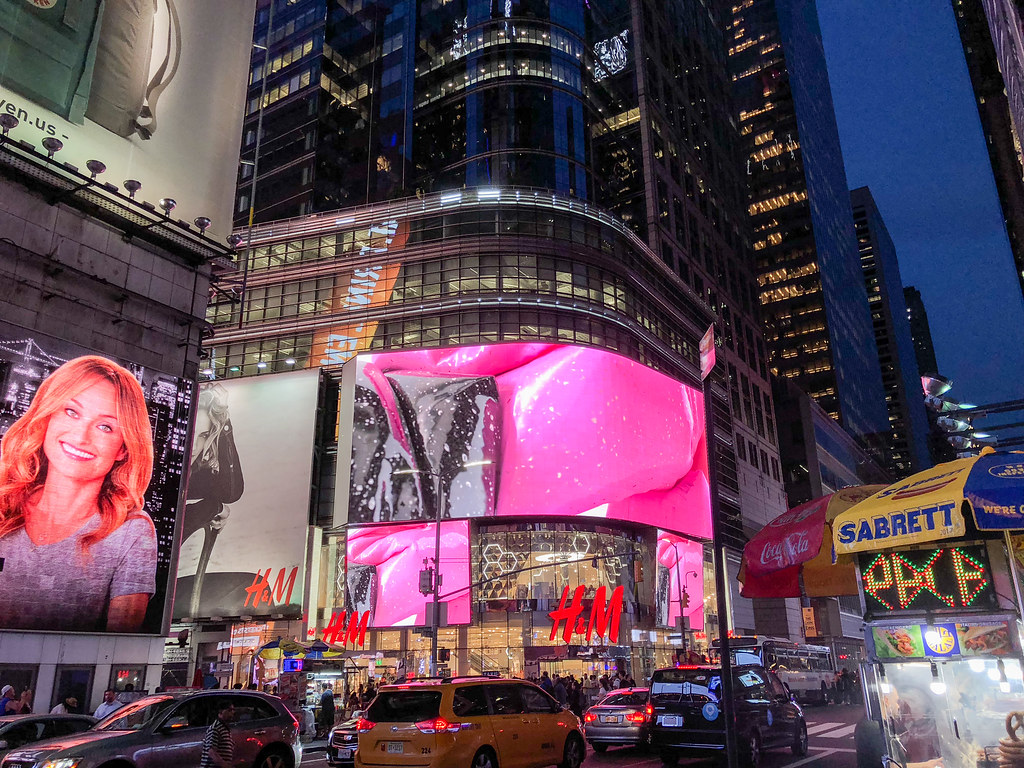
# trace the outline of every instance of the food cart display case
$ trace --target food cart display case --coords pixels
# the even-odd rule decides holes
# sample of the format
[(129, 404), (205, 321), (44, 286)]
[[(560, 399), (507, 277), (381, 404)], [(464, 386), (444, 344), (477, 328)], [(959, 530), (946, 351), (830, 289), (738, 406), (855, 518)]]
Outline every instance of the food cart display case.
[(903, 766), (941, 765), (945, 768), (997, 768), (1000, 740), (1007, 737), (1006, 723), (1010, 713), (1024, 711), (1024, 690), (1017, 594), (1005, 539), (1001, 538), (958, 539), (857, 555), (865, 618), (865, 640), (869, 657), (861, 667), (869, 712), (882, 723), (886, 753)]

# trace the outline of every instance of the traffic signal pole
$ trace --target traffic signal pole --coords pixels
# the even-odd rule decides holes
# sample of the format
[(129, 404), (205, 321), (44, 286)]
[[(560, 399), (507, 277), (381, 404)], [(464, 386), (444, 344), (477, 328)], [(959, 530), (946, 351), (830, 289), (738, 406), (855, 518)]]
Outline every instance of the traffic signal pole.
[(718, 494), (713, 399), (711, 379), (715, 359), (714, 350), (714, 327), (712, 324), (701, 343), (701, 369), (708, 465), (708, 474), (713, 534), (713, 562), (715, 574), (717, 620), (721, 653), (721, 715), (725, 721), (726, 768), (738, 768), (738, 747), (736, 737), (736, 726), (731, 652), (729, 639), (730, 631), (729, 602), (727, 596), (728, 582), (726, 568), (724, 536)]

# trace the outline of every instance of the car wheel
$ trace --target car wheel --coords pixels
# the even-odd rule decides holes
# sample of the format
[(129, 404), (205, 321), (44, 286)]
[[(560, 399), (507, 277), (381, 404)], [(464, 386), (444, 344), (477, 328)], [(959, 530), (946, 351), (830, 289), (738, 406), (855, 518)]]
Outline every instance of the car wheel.
[(261, 753), (257, 758), (254, 764), (254, 768), (292, 768), (292, 756), (281, 748), (271, 748)]
[(563, 751), (563, 759), (558, 768), (580, 768), (585, 756), (585, 745), (582, 739), (577, 735), (573, 733), (567, 737)]
[(796, 732), (791, 749), (794, 756), (803, 756), (807, 754), (808, 750), (808, 736), (806, 724), (802, 719), (797, 724)]
[(761, 740), (757, 731), (752, 731), (748, 737), (743, 752), (743, 756), (745, 760), (743, 764), (748, 768), (759, 768), (761, 756)]
[(472, 763), (472, 768), (498, 768), (496, 755), (489, 748), (483, 748), (478, 751), (474, 757)]
[(592, 743), (591, 745), (596, 752), (602, 753), (607, 751), (609, 745), (602, 743)]

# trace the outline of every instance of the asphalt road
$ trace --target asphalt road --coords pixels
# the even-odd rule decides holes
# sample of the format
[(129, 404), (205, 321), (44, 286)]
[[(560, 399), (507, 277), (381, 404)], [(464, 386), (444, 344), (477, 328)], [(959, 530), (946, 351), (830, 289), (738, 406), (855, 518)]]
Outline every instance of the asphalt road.
[[(762, 768), (848, 768), (856, 768), (856, 757), (853, 734), (854, 727), (863, 715), (863, 707), (859, 705), (843, 706), (811, 707), (805, 709), (809, 738), (809, 751), (807, 756), (800, 758), (793, 756), (788, 749), (764, 753)], [(600, 755), (589, 749), (583, 768), (660, 768), (661, 762), (657, 756), (636, 748), (613, 748)], [(326, 768), (326, 763), (323, 752), (305, 749), (301, 768)], [(679, 766), (706, 764), (699, 761), (679, 760)]]

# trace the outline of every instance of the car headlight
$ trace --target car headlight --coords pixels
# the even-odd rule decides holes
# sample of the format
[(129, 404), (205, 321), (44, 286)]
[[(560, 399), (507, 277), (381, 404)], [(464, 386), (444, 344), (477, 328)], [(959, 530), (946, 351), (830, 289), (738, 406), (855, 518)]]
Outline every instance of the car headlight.
[(69, 758), (63, 758), (43, 761), (36, 764), (35, 768), (78, 768), (83, 759), (80, 757), (73, 757)]

